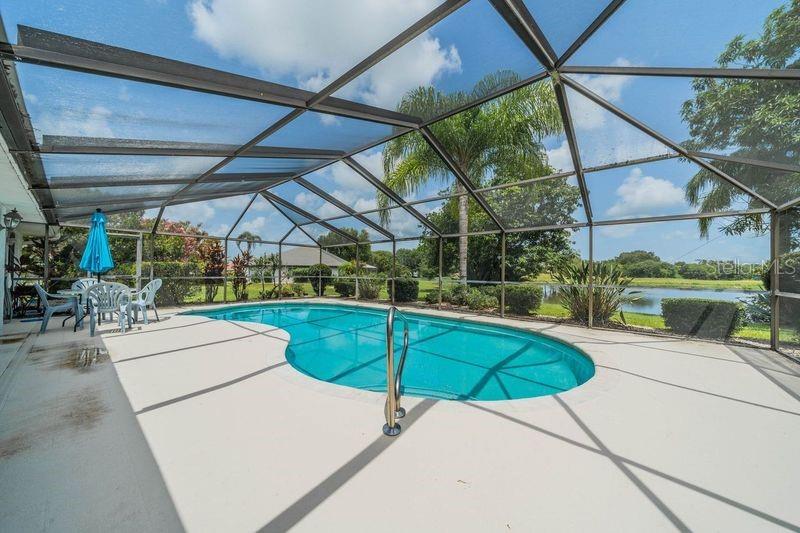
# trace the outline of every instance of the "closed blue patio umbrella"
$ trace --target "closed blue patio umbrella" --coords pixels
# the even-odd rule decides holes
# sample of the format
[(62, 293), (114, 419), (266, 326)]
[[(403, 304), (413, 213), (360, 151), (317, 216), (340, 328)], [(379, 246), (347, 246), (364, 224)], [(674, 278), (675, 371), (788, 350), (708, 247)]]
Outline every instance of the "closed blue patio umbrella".
[(80, 268), (93, 273), (97, 275), (99, 281), (101, 274), (106, 272), (114, 267), (114, 262), (111, 253), (105, 227), (106, 219), (100, 208), (91, 217), (91, 226), (86, 245), (80, 264)]

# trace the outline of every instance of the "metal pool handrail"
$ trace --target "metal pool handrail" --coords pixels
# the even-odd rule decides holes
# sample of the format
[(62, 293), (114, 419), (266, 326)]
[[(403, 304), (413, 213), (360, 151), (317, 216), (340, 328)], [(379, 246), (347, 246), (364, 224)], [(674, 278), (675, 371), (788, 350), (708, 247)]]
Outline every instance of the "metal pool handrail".
[[(407, 318), (393, 305), (388, 311), (386, 327), (387, 341), (386, 359), (387, 377), (387, 398), (385, 406), (385, 413), (386, 423), (383, 427), (383, 433), (388, 436), (395, 436), (400, 433), (401, 427), (395, 420), (405, 416), (405, 409), (400, 406), (401, 396), (401, 381), (408, 348), (409, 331)], [(394, 371), (394, 324), (396, 316), (403, 321), (403, 347), (398, 366), (397, 372)]]

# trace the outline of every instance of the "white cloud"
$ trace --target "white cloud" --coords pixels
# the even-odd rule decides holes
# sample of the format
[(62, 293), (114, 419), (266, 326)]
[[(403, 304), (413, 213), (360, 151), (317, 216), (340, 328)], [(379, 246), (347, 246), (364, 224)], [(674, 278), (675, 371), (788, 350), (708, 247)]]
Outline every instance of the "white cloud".
[(88, 110), (80, 109), (63, 109), (60, 114), (54, 115), (48, 112), (40, 118), (38, 130), (53, 135), (88, 136), (93, 137), (115, 137), (109, 119), (112, 115), (112, 111), (102, 105), (96, 105)]
[[(570, 110), (577, 129), (592, 130), (601, 128), (605, 126), (610, 113), (573, 90), (569, 90), (569, 97)], [(582, 85), (612, 103), (617, 103), (622, 100), (623, 91), (633, 79), (629, 76), (605, 75), (601, 76), (589, 75), (575, 75), (574, 78)], [(618, 58), (613, 62), (613, 66), (632, 66), (626, 58)]]
[[(343, 163), (339, 162), (325, 169), (330, 169), (330, 177), (338, 187), (351, 191), (358, 192), (373, 192), (375, 188), (355, 171)], [(382, 174), (374, 174), (375, 159), (377, 159), (377, 165), (382, 165), (381, 158), (381, 151), (374, 155), (362, 157), (356, 156), (357, 161), (368, 169), (373, 175), (382, 176)]]
[(241, 212), (247, 205), (250, 201), (252, 194), (247, 194), (243, 195), (239, 195), (216, 199), (207, 202), (214, 208), (219, 209), (238, 211)]
[(448, 72), (459, 72), (461, 68), (461, 60), (457, 49), (453, 45), (443, 48), (439, 40), (426, 34), (423, 34), (378, 64), (353, 83), (345, 87), (337, 96), (362, 100), (371, 105), (391, 109), (395, 108), (401, 97), (410, 90), (420, 86), (428, 86), (439, 76)]
[[(219, 55), (258, 68), (268, 80), (277, 80), (286, 76), (294, 78), (298, 86), (313, 91), (319, 90), (398, 34), (438, 4), (438, 0), (414, 0), (402, 2), (386, 2), (382, 0), (328, 0), (323, 2), (303, 1), (284, 2), (277, 0), (192, 0), (187, 9), (196, 38), (212, 47)], [(443, 72), (461, 70), (461, 60), (455, 47), (443, 45), (426, 31), (343, 90), (339, 95), (363, 100), (374, 105), (393, 107), (400, 95), (419, 85), (427, 85)]]
[(686, 205), (683, 190), (666, 179), (643, 175), (643, 171), (638, 167), (634, 167), (616, 191), (617, 201), (605, 213), (612, 218), (627, 218), (653, 216), (664, 213), (663, 209), (678, 208)]
[(252, 233), (257, 234), (266, 228), (268, 219), (263, 216), (259, 216), (241, 224), (237, 229), (237, 231), (243, 232), (247, 231)]
[(558, 147), (547, 151), (547, 157), (550, 165), (557, 171), (573, 170), (573, 167), (569, 145), (568, 141), (565, 139)]
[[(673, 153), (668, 147), (629, 124), (575, 91), (569, 91), (569, 104), (576, 130), (581, 157), (584, 166), (595, 166), (610, 163), (626, 161), (639, 158)], [(622, 102), (625, 90), (634, 81), (634, 77), (605, 75), (601, 76), (589, 75), (574, 76), (580, 83), (606, 100), (618, 105)], [(630, 62), (622, 57), (613, 62), (615, 66), (631, 66)]]
[(607, 237), (620, 239), (629, 237), (635, 234), (638, 228), (636, 224), (623, 224), (625, 225), (607, 226), (601, 226), (599, 229), (600, 234)]
[(198, 223), (211, 220), (215, 216), (216, 212), (209, 202), (193, 202), (166, 207), (164, 215), (165, 219), (176, 221), (182, 220), (194, 223)]
[(297, 207), (309, 212), (313, 212), (320, 207), (321, 199), (316, 195), (310, 192), (300, 192), (295, 195), (293, 202)]

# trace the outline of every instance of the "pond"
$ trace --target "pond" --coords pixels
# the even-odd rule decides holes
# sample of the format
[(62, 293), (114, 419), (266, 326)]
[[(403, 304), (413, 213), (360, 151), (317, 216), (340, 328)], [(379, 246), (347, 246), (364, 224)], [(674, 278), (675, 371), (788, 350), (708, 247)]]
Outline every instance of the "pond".
[[(628, 312), (657, 315), (661, 315), (661, 301), (666, 298), (688, 298), (707, 299), (727, 301), (746, 301), (760, 292), (757, 291), (729, 290), (664, 288), (652, 287), (630, 287), (629, 291), (640, 291), (635, 302), (624, 304), (622, 310)], [(543, 285), (544, 302), (559, 304), (559, 299), (556, 285)]]

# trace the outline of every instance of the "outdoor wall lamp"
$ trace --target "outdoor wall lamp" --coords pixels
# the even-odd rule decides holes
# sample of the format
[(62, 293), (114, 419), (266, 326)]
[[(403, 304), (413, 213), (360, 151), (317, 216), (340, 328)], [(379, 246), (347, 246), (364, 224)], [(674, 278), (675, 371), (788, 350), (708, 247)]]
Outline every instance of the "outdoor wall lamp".
[(9, 232), (14, 231), (19, 224), (23, 219), (16, 209), (12, 209), (12, 210), (4, 215), (2, 219), (2, 226), (0, 226), (0, 229), (5, 229), (9, 231)]

